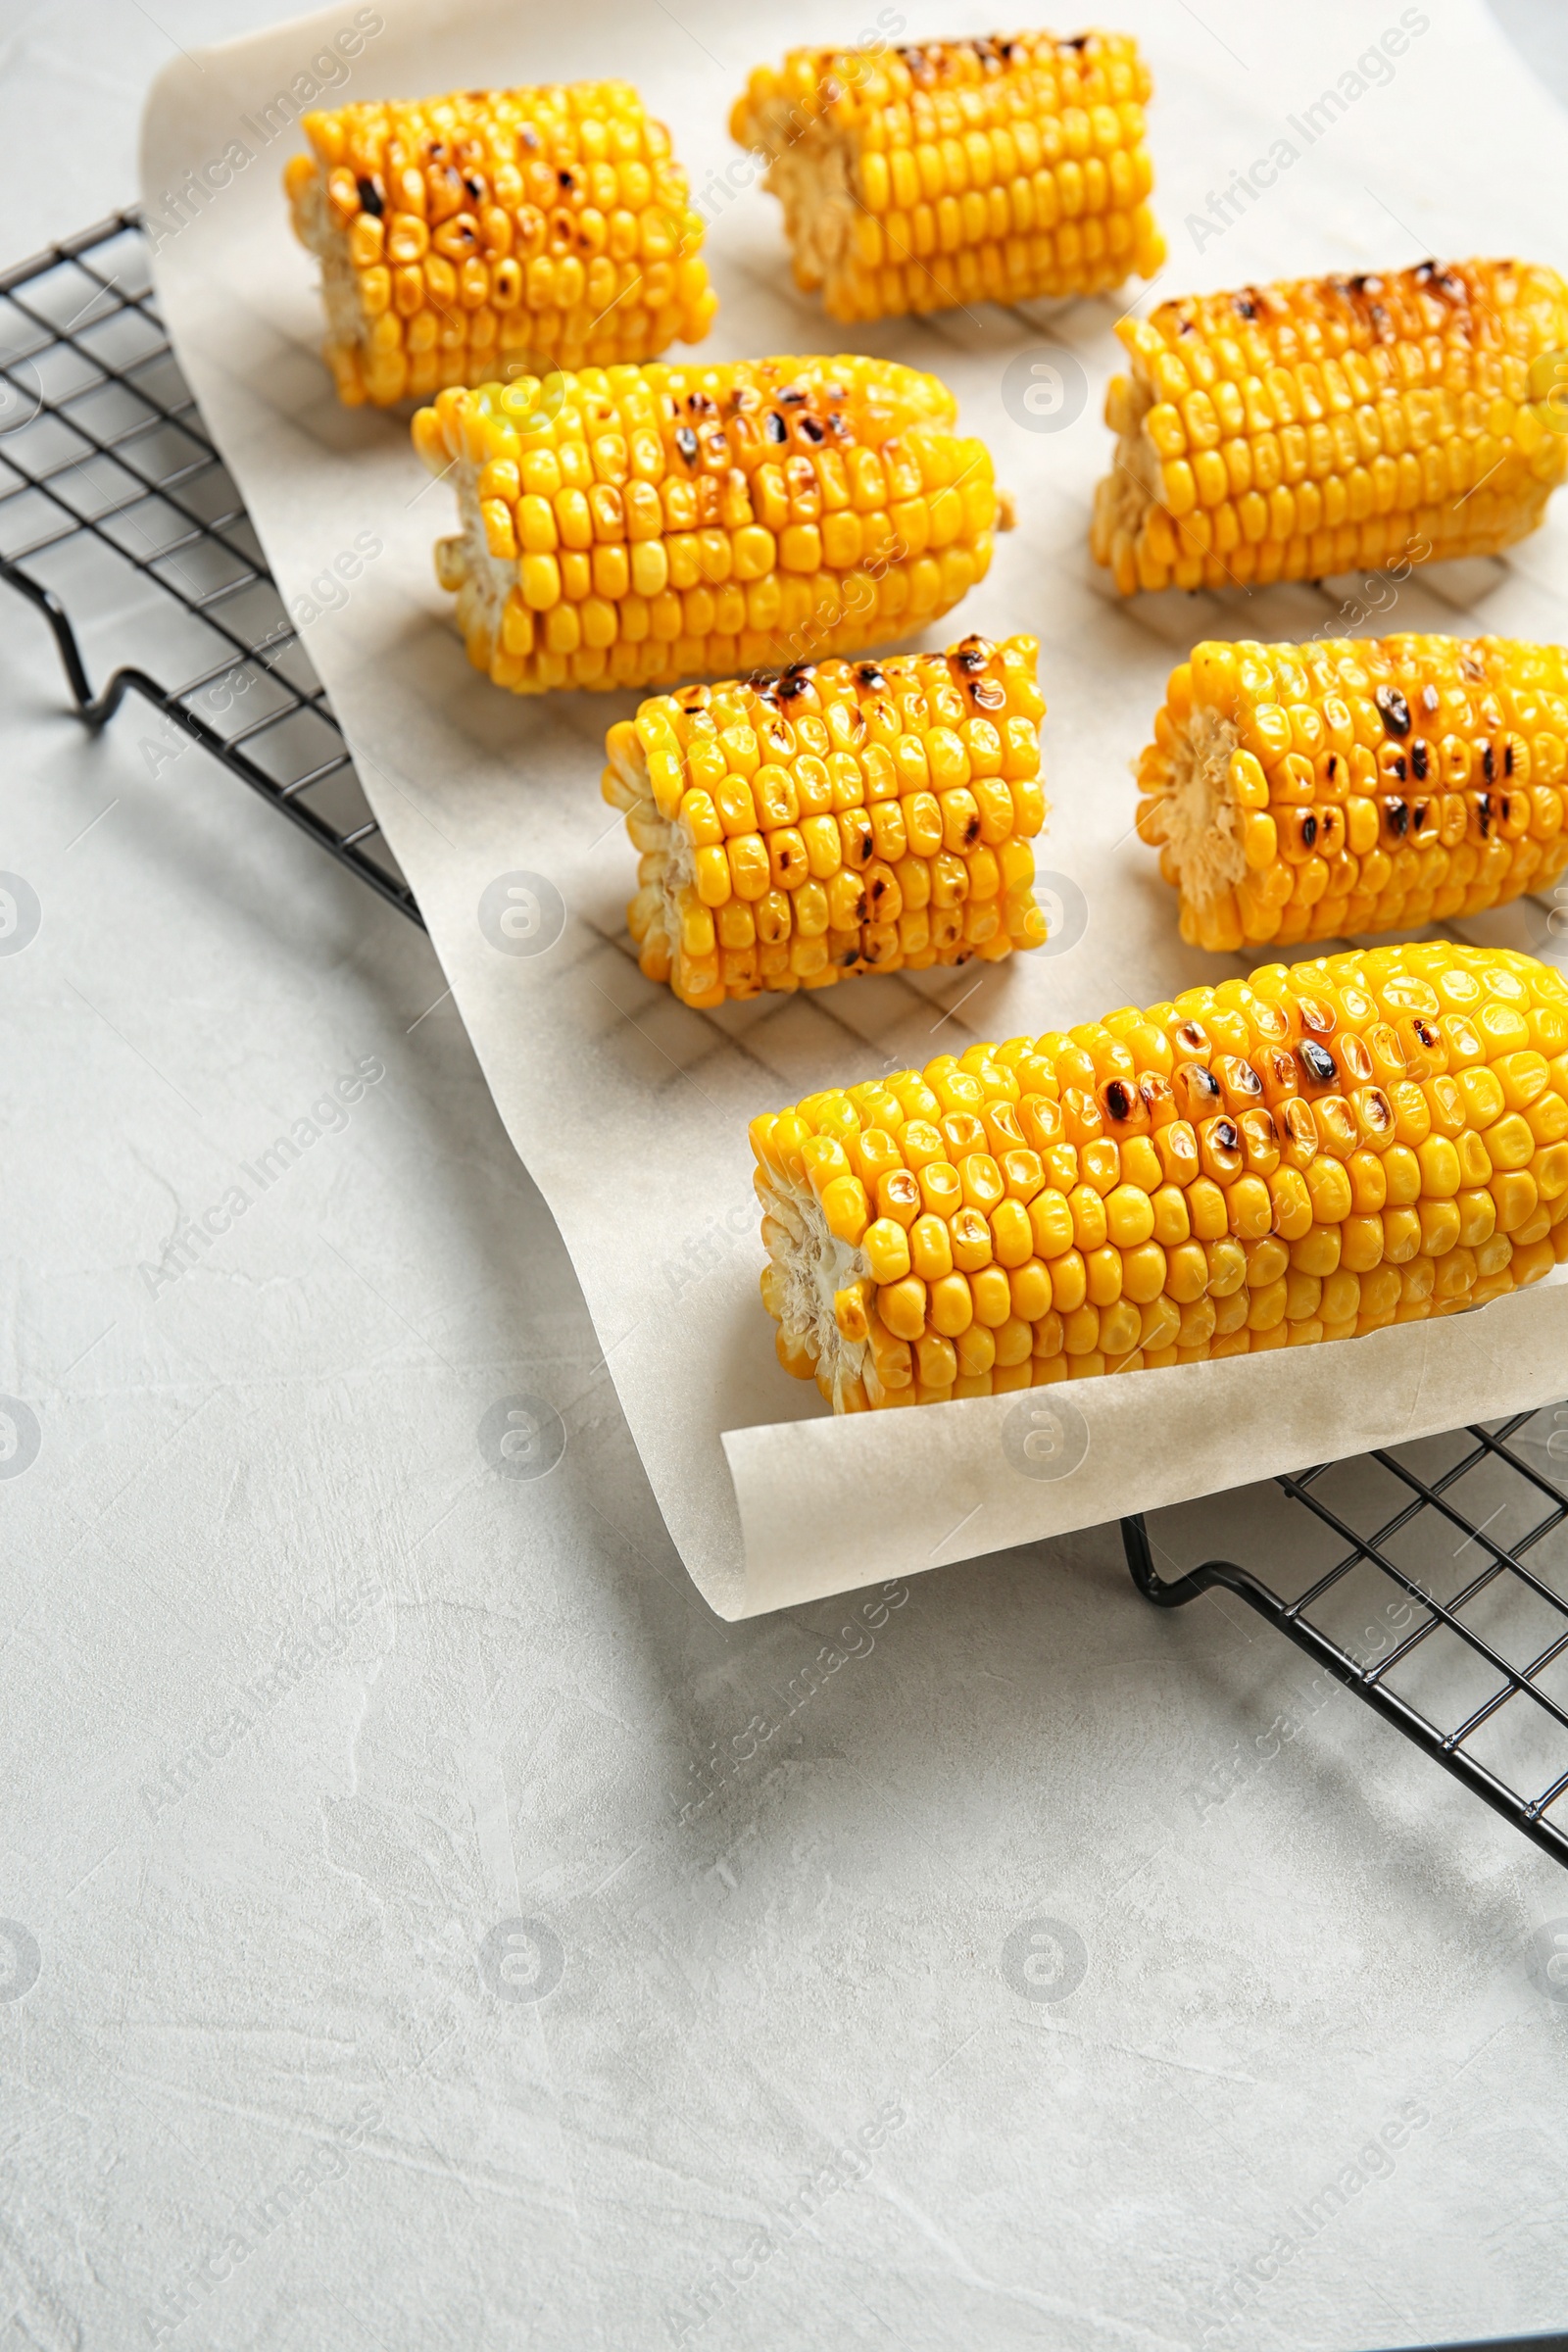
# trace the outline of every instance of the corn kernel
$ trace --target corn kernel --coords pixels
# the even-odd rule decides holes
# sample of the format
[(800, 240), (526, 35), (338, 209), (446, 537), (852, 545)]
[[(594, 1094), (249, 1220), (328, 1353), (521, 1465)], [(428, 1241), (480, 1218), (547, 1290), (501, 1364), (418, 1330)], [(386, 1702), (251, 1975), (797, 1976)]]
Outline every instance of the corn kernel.
[[(535, 692), (563, 682), (599, 686), (667, 684), (701, 669), (790, 662), (806, 647), (813, 664), (852, 652), (946, 611), (988, 568), (994, 517), (941, 505), (956, 474), (989, 477), (990, 461), (978, 442), (955, 440), (953, 397), (934, 379), (891, 362), (847, 357), (614, 371), (615, 382), (564, 355), (547, 393), (535, 379), (450, 387), (414, 418), (414, 441), (433, 472), (457, 466), (466, 534), (438, 559), (438, 575), (458, 596), (458, 621), (476, 662), (511, 691)], [(958, 699), (953, 715), (972, 732), (983, 768), (1030, 784), (1038, 766), (1038, 693), (1014, 666), (978, 684), (988, 700)], [(859, 434), (887, 435), (890, 424), (908, 432), (907, 446), (895, 435), (903, 535), (870, 550), (852, 497), (849, 458), (882, 462)], [(563, 600), (586, 610), (555, 620), (529, 648), (506, 646), (490, 602), (495, 566), (514, 560), (528, 609), (548, 613)], [(996, 799), (983, 839), (1006, 847), (1039, 829), (1045, 804), (1027, 790)], [(416, 376), (405, 387), (402, 313), (376, 321), (375, 344), (402, 390), (430, 388)], [(828, 786), (807, 812), (832, 806), (847, 761), (858, 800), (879, 797), (841, 736)], [(905, 739), (924, 767), (923, 735), (951, 741), (960, 781), (973, 764), (958, 733), (924, 727)], [(1005, 914), (1012, 944), (1035, 944), (1039, 912), (1019, 898)], [(921, 841), (888, 823), (876, 841), (880, 855), (895, 863)], [(421, 311), (408, 319), (407, 347), (436, 353)], [(942, 563), (922, 555), (937, 512)], [(985, 946), (997, 930), (976, 919), (969, 944)], [(528, 270), (576, 268), (536, 254)], [(453, 265), (439, 252), (420, 263), (419, 271)], [(795, 446), (785, 464), (774, 463), (781, 434)], [(759, 765), (754, 729), (753, 746), (743, 780)], [(984, 712), (1009, 712), (993, 727)]]
[[(1151, 1368), (1342, 1339), (1484, 1303), (1568, 1261), (1568, 1136), (1541, 1142), (1527, 1116), (1568, 1085), (1568, 988), (1525, 956), (1453, 947), (1442, 940), (1268, 969), (1142, 1014), (1134, 1006), (1075, 1030), (940, 1056), (921, 1073), (816, 1098), (751, 1130), (773, 1264), (761, 1290), (775, 1319), (799, 1313), (815, 1249), (801, 1216), (858, 1252), (850, 1276), (808, 1329), (781, 1326), (778, 1354), (845, 1410), (996, 1393), (1033, 1381)], [(1255, 1174), (1230, 1134), (1261, 1150), (1267, 1117), (1278, 1136)], [(1134, 1099), (1164, 1123), (1130, 1135)], [(693, 985), (711, 973), (692, 936)], [(1103, 1134), (1097, 1081), (1121, 1139)], [(1126, 1175), (1148, 1149), (1147, 1186)], [(1261, 1094), (1274, 1109), (1235, 1110)], [(1410, 1140), (1389, 1141), (1397, 1114)]]
[[(547, 352), (564, 368), (650, 360), (677, 336), (691, 343), (704, 336), (717, 308), (700, 253), (702, 218), (687, 206), (685, 174), (670, 155), (668, 136), (624, 81), (453, 94), (412, 105), (358, 103), (302, 118), (317, 154), (293, 159), (283, 177), (296, 230), (344, 298), (334, 304), (325, 352), (343, 401), (387, 404), (437, 385), (479, 385), (497, 377), (497, 331), (503, 350)], [(524, 377), (511, 388), (521, 423), (541, 431), (553, 420), (536, 378)], [(550, 226), (536, 208), (541, 189), (516, 164), (519, 146), (540, 156)], [(586, 270), (575, 249), (557, 260), (536, 249), (547, 234), (562, 235), (593, 257)], [(620, 199), (607, 225), (596, 176), (609, 171)], [(402, 350), (377, 341), (374, 329), (407, 321)], [(552, 171), (541, 160), (551, 154), (571, 157), (570, 169)], [(625, 157), (617, 172), (603, 160), (617, 141)], [(682, 249), (678, 269), (669, 266), (672, 227)], [(326, 162), (333, 155), (352, 157), (352, 168)]]
[[(1173, 674), (1140, 769), (1139, 833), (1162, 848), (1161, 868), (1181, 894), (1183, 934), (1211, 949), (1378, 931), (1437, 916), (1463, 916), (1541, 889), (1568, 867), (1568, 752), (1546, 721), (1568, 724), (1568, 658), (1558, 649), (1500, 640), (1407, 636), (1382, 641), (1332, 640), (1313, 643), (1310, 679), (1295, 648), (1256, 648), (1256, 657), (1222, 664), (1232, 648), (1203, 645)], [(1484, 1040), (1462, 1010), (1463, 974), (1446, 1009), (1431, 1002), (1450, 1076), (1483, 1090), (1492, 1111), (1471, 1099), (1472, 1124), (1484, 1129), (1507, 1107), (1524, 1113), (1546, 1089), (1546, 1063), (1518, 1005), (1490, 1004)], [(1449, 821), (1440, 776), (1462, 752), (1486, 784)], [(1495, 711), (1518, 701), (1520, 727), (1498, 738)], [(1538, 771), (1555, 777), (1527, 796), (1510, 779)], [(1541, 824), (1522, 859), (1510, 846), (1526, 823)], [(1397, 1091), (1396, 1070), (1382, 1065), (1369, 1039), (1374, 1075)], [(1359, 761), (1368, 790), (1345, 798), (1347, 777)], [(1265, 780), (1272, 807), (1258, 807), (1257, 778)], [(1367, 740), (1344, 746), (1353, 720)], [(1404, 1120), (1399, 1140), (1421, 1141)], [(1288, 699), (1278, 672), (1290, 671)]]
[[(606, 795), (625, 809), (628, 832), (645, 860), (632, 927), (644, 972), (684, 992), (688, 970), (698, 969), (704, 1004), (811, 978), (819, 986), (919, 957), (920, 965), (961, 962), (978, 951), (991, 960), (1041, 939), (1039, 910), (1024, 886), (1002, 899), (1003, 858), (1026, 846), (1013, 835), (957, 854), (939, 850), (935, 884), (928, 860), (906, 853), (909, 841), (942, 841), (944, 812), (925, 784), (930, 712), (986, 711), (1004, 700), (1040, 702), (1031, 680), (1036, 641), (1015, 638), (1000, 648), (973, 637), (942, 656), (902, 657), (878, 663), (820, 662), (805, 691), (793, 691), (794, 674), (655, 697), (609, 732)], [(1008, 1191), (1024, 1199), (1044, 1181), (1032, 1153), (1010, 1164), (1024, 1139), (1016, 1126), (992, 1138), (996, 1150), (958, 1152), (970, 1165), (962, 1196), (989, 1213)], [(721, 908), (758, 908), (751, 930), (723, 940), (743, 960), (717, 968), (678, 953), (692, 906)], [(987, 812), (969, 790), (955, 787), (954, 828), (1014, 821), (1007, 789), (982, 783)], [(902, 776), (874, 736), (889, 719), (910, 754)], [(591, 646), (599, 626), (594, 599), (580, 605), (582, 640)], [(1015, 1221), (1009, 1243), (1019, 1263), (1031, 1250)], [(866, 744), (865, 760), (830, 750), (834, 742)], [(934, 926), (926, 909), (934, 903), (957, 919)], [(521, 560), (564, 564), (568, 557)]]
[[(1123, 595), (1175, 583), (1194, 588), (1314, 577), (1328, 569), (1495, 552), (1535, 527), (1566, 460), (1549, 406), (1554, 356), (1568, 336), (1568, 290), (1549, 269), (1480, 261), (1381, 273), (1373, 300), (1370, 281), (1334, 278), (1271, 286), (1264, 299), (1221, 294), (1165, 303), (1146, 321), (1124, 320), (1117, 329), (1131, 357), (1132, 378), (1115, 378), (1106, 416), (1120, 439), (1115, 469), (1098, 488), (1091, 547)], [(1424, 376), (1429, 349), (1443, 351), (1443, 392), (1406, 392)], [(1501, 365), (1517, 369), (1518, 400), (1486, 399)], [(1464, 748), (1431, 771), (1439, 781), (1465, 780)], [(1435, 285), (1446, 302), (1443, 343), (1429, 343)], [(1352, 829), (1352, 855), (1371, 849), (1363, 823)], [(1339, 388), (1324, 418), (1324, 381), (1332, 376)], [(1236, 384), (1237, 361), (1259, 371)], [(1238, 312), (1247, 318), (1245, 356), (1238, 338)], [(1342, 357), (1318, 364), (1324, 346)]]
[[(794, 50), (780, 74), (760, 68), (731, 113), (730, 131), (742, 145), (761, 149), (775, 166), (766, 183), (787, 200), (785, 224), (802, 287), (821, 286), (828, 315), (844, 321), (931, 311), (985, 298), (1012, 301), (1104, 291), (1158, 269), (1165, 249), (1146, 202), (1153, 176), (1143, 139), (1142, 107), (1151, 79), (1131, 38), (1096, 32), (1071, 45), (1042, 32), (1017, 36), (1002, 47), (963, 40), (925, 44), (921, 50)], [(856, 196), (853, 231), (820, 259), (805, 188), (847, 186)], [(875, 505), (882, 485), (851, 473), (850, 495)], [(940, 491), (954, 486), (952, 474), (930, 483)], [(991, 486), (974, 484), (976, 504)]]

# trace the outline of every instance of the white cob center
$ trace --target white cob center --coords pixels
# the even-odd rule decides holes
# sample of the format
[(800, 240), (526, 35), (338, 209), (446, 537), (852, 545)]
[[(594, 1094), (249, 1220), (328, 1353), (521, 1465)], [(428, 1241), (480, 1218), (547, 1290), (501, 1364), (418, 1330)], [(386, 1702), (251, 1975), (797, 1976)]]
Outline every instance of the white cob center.
[(696, 848), (687, 829), (676, 821), (662, 817), (651, 798), (645, 810), (639, 811), (657, 838), (651, 855), (665, 860), (655, 885), (660, 895), (652, 928), (662, 928), (672, 960), (679, 952), (681, 923), (680, 910), (683, 894), (696, 886)]
[(1195, 705), (1176, 726), (1171, 756), (1172, 776), (1164, 802), (1167, 847), (1185, 896), (1199, 906), (1208, 905), (1244, 879), (1247, 869), (1241, 827), (1241, 808), (1234, 796), (1229, 777), (1230, 760), (1240, 742), (1236, 722), (1204, 705)]
[(672, 961), (681, 948), (681, 896), (696, 884), (696, 847), (686, 827), (675, 818), (665, 818), (657, 807), (643, 747), (637, 743), (631, 756), (612, 750), (610, 760), (614, 802), (626, 814), (628, 833), (640, 855), (639, 891), (633, 904), (631, 929), (639, 948), (651, 936), (657, 941), (662, 936)]
[(848, 255), (858, 206), (851, 185), (851, 142), (848, 135), (815, 119), (804, 135), (795, 133), (792, 122), (794, 108), (789, 98), (780, 92), (760, 112), (760, 141), (772, 160), (762, 184), (784, 207), (786, 233), (799, 282), (809, 289), (822, 283)]
[(478, 496), (479, 466), (465, 457), (455, 463), (452, 474), (463, 532), (437, 542), (436, 555), (438, 577), (443, 587), (457, 592), (456, 618), (466, 638), (477, 628), (484, 632), (492, 648), (501, 644), (505, 606), (518, 576), (517, 560), (491, 555)]
[(862, 1250), (834, 1235), (811, 1189), (760, 1167), (756, 1185), (766, 1217), (773, 1219), (775, 1230), (767, 1235), (770, 1258), (779, 1278), (774, 1306), (786, 1338), (797, 1348), (808, 1346), (814, 1353), (816, 1374), (831, 1381), (834, 1412), (842, 1411), (841, 1388), (844, 1381), (858, 1378), (869, 1387), (876, 1382), (867, 1342), (848, 1340), (839, 1329), (835, 1311), (835, 1293), (871, 1276), (871, 1268)]
[(358, 275), (350, 258), (350, 234), (334, 220), (327, 196), (325, 172), (318, 171), (306, 184), (298, 200), (299, 226), (303, 242), (320, 264), (322, 295), (330, 343), (339, 346), (364, 349), (368, 340), (368, 323), (361, 305)]
[(1145, 417), (1157, 401), (1152, 385), (1133, 374), (1115, 401), (1115, 416), (1106, 418), (1119, 427), (1111, 467), (1096, 488), (1097, 519), (1110, 538), (1124, 529), (1137, 541), (1150, 511), (1163, 501), (1163, 479), (1157, 452), (1143, 428)]

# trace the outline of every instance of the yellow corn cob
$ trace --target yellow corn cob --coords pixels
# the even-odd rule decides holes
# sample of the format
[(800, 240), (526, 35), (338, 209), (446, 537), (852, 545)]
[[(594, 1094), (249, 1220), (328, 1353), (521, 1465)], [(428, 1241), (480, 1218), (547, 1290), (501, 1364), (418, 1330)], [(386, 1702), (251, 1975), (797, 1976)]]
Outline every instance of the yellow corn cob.
[(651, 701), (609, 732), (603, 796), (626, 811), (629, 838), (641, 854), (638, 894), (627, 912), (642, 970), (693, 1005), (835, 983), (841, 976), (991, 960), (1045, 940), (1045, 921), (1033, 898), (1031, 838), (1045, 822), (1037, 727), (1045, 707), (1034, 678), (1038, 641), (1017, 636), (999, 647), (973, 636), (944, 654), (801, 665), (776, 678), (688, 688)]
[(984, 1046), (756, 1119), (751, 1129), (769, 1262), (760, 1285), (785, 1369), (816, 1381), (837, 1411), (928, 1402), (1350, 1336), (1488, 1301), (1568, 1260), (1568, 981), (1526, 956), (1441, 944), (1382, 948), (1252, 974), (1070, 1031)]
[(704, 231), (663, 125), (649, 119), (635, 90), (620, 81), (446, 95), (417, 104), (367, 102), (301, 118), (313, 153), (292, 159), (283, 173), (297, 234), (320, 262), (328, 331), (324, 352), (344, 402), (380, 404), (539, 369), (649, 360), (678, 338), (693, 343), (705, 335), (717, 308), (699, 250)]
[(1568, 661), (1561, 649), (1496, 639), (1411, 635), (1291, 645), (1203, 643), (1172, 673), (1151, 744), (1139, 760), (1139, 835), (1161, 850), (1161, 873), (1180, 891), (1182, 937), (1214, 951), (1342, 937), (1462, 917), (1547, 886), (1568, 864)]
[(1096, 561), (1110, 567), (1118, 591), (1313, 579), (1351, 568), (1498, 552), (1536, 527), (1568, 457), (1568, 414), (1551, 397), (1568, 366), (1568, 287), (1551, 269), (1484, 260), (1371, 276), (1296, 281), (1162, 304), (1147, 321), (1124, 320), (1116, 328), (1132, 359), (1132, 376), (1111, 379), (1104, 417), (1119, 439), (1112, 472), (1098, 485), (1091, 544)]
[(928, 625), (988, 569), (999, 504), (986, 448), (954, 433), (955, 400), (937, 378), (889, 362), (843, 356), (594, 370), (447, 392), (414, 418), (414, 441), (433, 472), (454, 471), (465, 534), (437, 545), (438, 578), (458, 595), (458, 618), (474, 664), (516, 693), (566, 685), (634, 686), (840, 655)]
[(1097, 293), (1157, 270), (1166, 251), (1146, 202), (1153, 175), (1144, 140), (1143, 105), (1152, 85), (1132, 38), (1097, 32), (1072, 41), (1035, 33), (901, 49), (795, 50), (779, 71), (759, 67), (731, 113), (731, 136), (770, 159), (765, 185), (781, 199), (798, 285), (823, 288), (824, 309), (836, 320), (866, 320), (973, 303)]

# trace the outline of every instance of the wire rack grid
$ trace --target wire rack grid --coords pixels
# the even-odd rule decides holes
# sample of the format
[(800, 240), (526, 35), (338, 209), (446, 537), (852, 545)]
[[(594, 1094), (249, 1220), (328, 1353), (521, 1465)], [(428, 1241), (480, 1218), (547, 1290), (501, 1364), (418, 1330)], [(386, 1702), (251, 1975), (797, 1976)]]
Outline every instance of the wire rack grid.
[[(309, 620), (285, 611), (245, 510), (184, 384), (158, 314), (137, 215), (126, 211), (0, 276), (0, 575), (47, 618), (81, 720), (99, 729), (134, 692), (417, 925), (423, 918), (368, 805), (301, 636)], [(1269, 1559), (1284, 1591), (1237, 1563), (1210, 1555), (1185, 1567), (1178, 1555), (1191, 1530), (1205, 1553), (1233, 1496), (1121, 1524), (1132, 1577), (1149, 1600), (1172, 1608), (1218, 1588), (1230, 1591), (1559, 1863), (1568, 1864), (1568, 1507), (1559, 1481), (1568, 1464), (1568, 1405), (1425, 1444), (1311, 1469), (1243, 1493), (1238, 1549)], [(109, 645), (145, 649), (93, 690), (90, 656)], [(1271, 1528), (1259, 1499), (1271, 1494), (1287, 1520)], [(184, 682), (166, 686), (154, 668), (172, 666)]]
[[(1150, 1600), (1174, 1608), (1216, 1589), (1234, 1593), (1544, 1852), (1568, 1863), (1568, 1407), (1561, 1405), (1279, 1478), (1266, 1487), (1121, 1523), (1133, 1580)], [(1211, 1552), (1228, 1520), (1249, 1557), (1270, 1562), (1270, 1579)], [(1181, 1555), (1196, 1548), (1206, 1555), (1189, 1569)]]
[[(362, 792), (339, 728), (268, 569), (251, 522), (182, 379), (153, 300), (145, 239), (127, 211), (0, 276), (0, 575), (48, 618), (80, 717), (95, 730), (114, 716), (127, 693), (139, 694), (170, 724), (209, 752), (415, 923), (423, 920)], [(77, 623), (87, 636), (140, 639), (160, 665), (175, 662), (184, 682), (168, 687), (139, 661), (122, 662), (95, 693)]]

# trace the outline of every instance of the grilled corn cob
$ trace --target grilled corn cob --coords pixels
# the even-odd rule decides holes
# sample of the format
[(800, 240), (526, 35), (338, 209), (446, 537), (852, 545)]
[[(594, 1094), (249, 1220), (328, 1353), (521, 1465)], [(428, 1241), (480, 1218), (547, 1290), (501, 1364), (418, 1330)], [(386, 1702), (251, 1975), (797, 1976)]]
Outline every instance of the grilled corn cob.
[(302, 117), (312, 153), (292, 159), (283, 173), (297, 234), (320, 262), (328, 336), (323, 350), (344, 402), (381, 404), (556, 365), (567, 368), (651, 359), (677, 338), (694, 343), (706, 333), (717, 307), (699, 251), (704, 231), (663, 125), (651, 120), (628, 83), (585, 83), (449, 95), (416, 104), (366, 102)]
[(1317, 578), (1352, 567), (1494, 553), (1536, 528), (1568, 458), (1565, 412), (1550, 398), (1568, 362), (1568, 288), (1554, 270), (1511, 262), (1475, 261), (1445, 267), (1433, 261), (1390, 275), (1305, 280), (1164, 303), (1146, 320), (1118, 324), (1133, 371), (1110, 381), (1104, 415), (1118, 441), (1112, 471), (1097, 487), (1091, 549), (1120, 591)]
[(603, 369), (447, 392), (414, 418), (414, 440), (433, 472), (455, 471), (464, 535), (438, 543), (437, 577), (454, 592), (471, 661), (517, 693), (566, 685), (633, 686), (840, 655), (931, 623), (988, 569), (999, 504), (985, 446), (956, 436), (954, 398), (936, 378), (891, 362), (843, 357)]
[(750, 1130), (769, 1261), (760, 1282), (784, 1368), (816, 1381), (837, 1411), (928, 1402), (1352, 1336), (1488, 1301), (1568, 1260), (1568, 981), (1528, 956), (1442, 944), (1376, 949), (1254, 973), (1063, 1033), (982, 1046), (756, 1119)]
[(1045, 707), (1034, 678), (1038, 641), (1019, 636), (999, 647), (973, 636), (944, 654), (797, 666), (774, 678), (689, 688), (651, 701), (609, 732), (603, 796), (626, 811), (629, 837), (642, 856), (628, 921), (644, 973), (699, 1007), (773, 990), (823, 987), (851, 974), (995, 959), (1045, 940), (1045, 921), (1033, 898), (1031, 838), (1045, 822), (1037, 727)]
[(1182, 937), (1213, 950), (1342, 937), (1466, 916), (1549, 885), (1568, 863), (1568, 659), (1560, 649), (1500, 640), (1410, 635), (1292, 645), (1203, 643), (1173, 673), (1140, 768), (1139, 835), (1161, 850), (1161, 873), (1180, 890)]
[(797, 284), (823, 290), (824, 309), (836, 320), (867, 320), (974, 303), (1100, 292), (1159, 269), (1165, 249), (1146, 202), (1153, 174), (1144, 140), (1143, 107), (1151, 80), (1132, 38), (1101, 33), (1066, 41), (1041, 32), (901, 49), (795, 50), (779, 71), (759, 67), (731, 113), (731, 136), (768, 156), (766, 186), (782, 200)]

